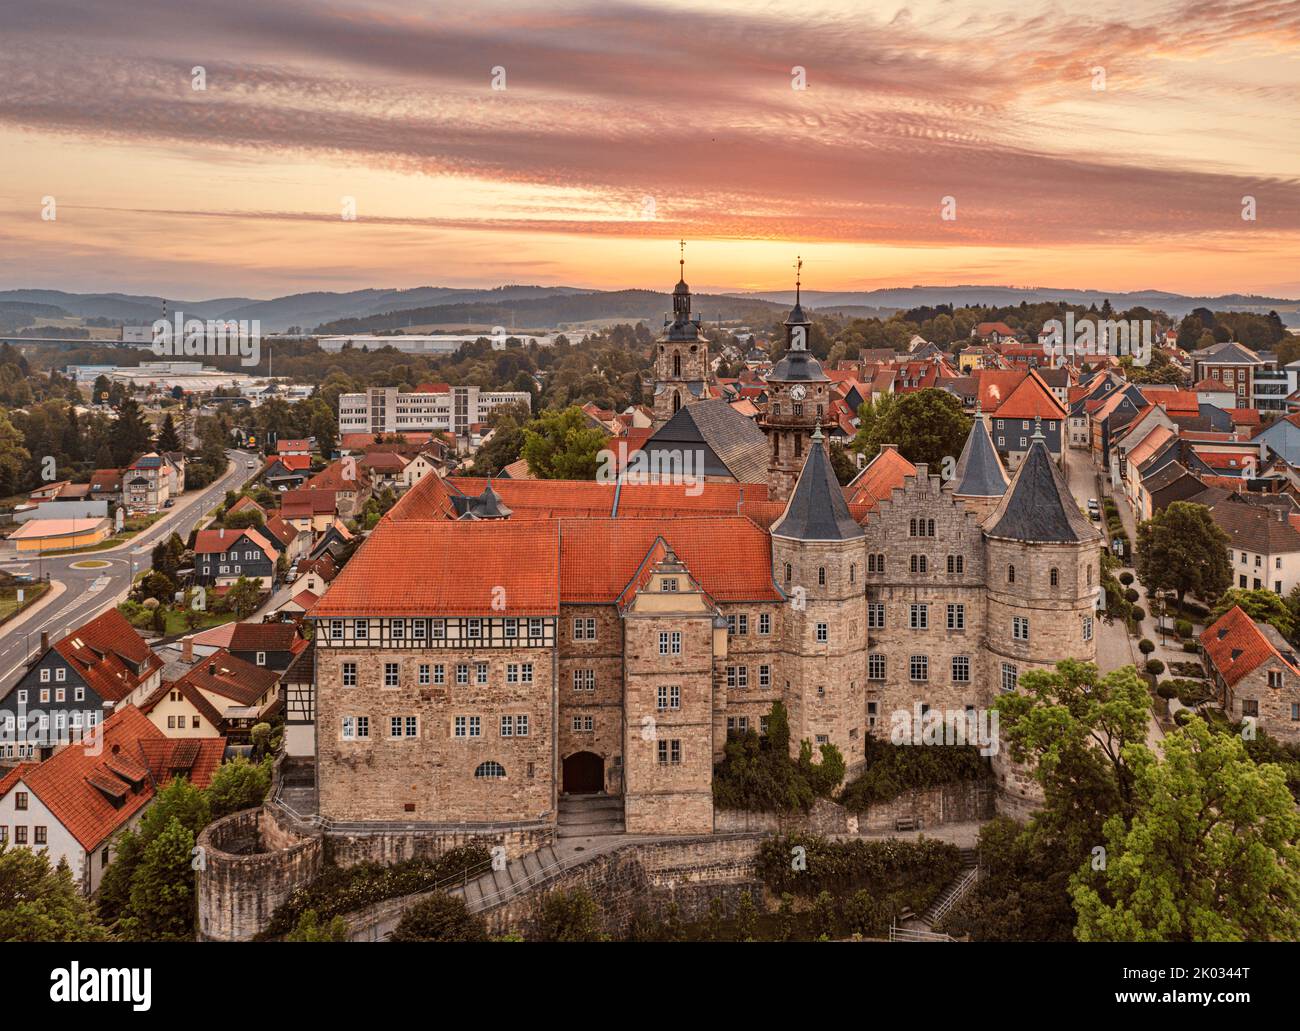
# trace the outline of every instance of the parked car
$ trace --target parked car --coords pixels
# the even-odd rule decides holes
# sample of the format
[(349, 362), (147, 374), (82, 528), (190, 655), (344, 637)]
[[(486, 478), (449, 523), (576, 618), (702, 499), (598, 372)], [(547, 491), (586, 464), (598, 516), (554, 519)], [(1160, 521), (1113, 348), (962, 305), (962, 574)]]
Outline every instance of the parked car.
[(170, 499), (165, 500), (163, 506), (165, 508), (173, 508), (175, 503), (174, 499)]

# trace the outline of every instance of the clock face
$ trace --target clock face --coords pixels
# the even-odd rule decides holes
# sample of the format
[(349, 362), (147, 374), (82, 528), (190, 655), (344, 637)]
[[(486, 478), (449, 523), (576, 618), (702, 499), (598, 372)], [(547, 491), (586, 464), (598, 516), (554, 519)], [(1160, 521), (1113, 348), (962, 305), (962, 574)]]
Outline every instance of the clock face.
[(796, 385), (791, 390), (791, 396), (794, 401), (802, 401), (806, 395), (806, 388), (801, 385)]

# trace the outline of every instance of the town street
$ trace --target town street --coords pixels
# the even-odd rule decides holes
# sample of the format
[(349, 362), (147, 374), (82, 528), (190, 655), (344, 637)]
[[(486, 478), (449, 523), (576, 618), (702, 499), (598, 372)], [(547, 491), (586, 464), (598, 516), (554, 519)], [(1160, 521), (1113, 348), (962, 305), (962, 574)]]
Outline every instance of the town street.
[(151, 552), (155, 544), (175, 531), (183, 540), (230, 489), (237, 489), (256, 476), (261, 463), (256, 455), (229, 450), (230, 465), (222, 476), (198, 493), (183, 495), (176, 508), (131, 540), (113, 548), (83, 553), (39, 558), (20, 555), (6, 542), (0, 552), (0, 568), (11, 573), (50, 577), (52, 583), (61, 582), (65, 589), (59, 597), (7, 623), (0, 634), (0, 694), (6, 689), (39, 649), (42, 630), (54, 641), (122, 599), (137, 573), (151, 566)]

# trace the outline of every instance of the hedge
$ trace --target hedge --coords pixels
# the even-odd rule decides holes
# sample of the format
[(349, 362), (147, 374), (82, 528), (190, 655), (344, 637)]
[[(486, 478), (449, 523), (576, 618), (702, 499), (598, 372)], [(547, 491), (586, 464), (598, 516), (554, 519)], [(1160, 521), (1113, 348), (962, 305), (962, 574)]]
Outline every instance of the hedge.
[(941, 747), (929, 747), (921, 745), (897, 745), (868, 736), (866, 740), (865, 768), (862, 773), (845, 787), (837, 801), (851, 811), (864, 811), (874, 804), (886, 802), (911, 789), (923, 789), (954, 782), (980, 779), (989, 775), (988, 762), (974, 745), (945, 745)]

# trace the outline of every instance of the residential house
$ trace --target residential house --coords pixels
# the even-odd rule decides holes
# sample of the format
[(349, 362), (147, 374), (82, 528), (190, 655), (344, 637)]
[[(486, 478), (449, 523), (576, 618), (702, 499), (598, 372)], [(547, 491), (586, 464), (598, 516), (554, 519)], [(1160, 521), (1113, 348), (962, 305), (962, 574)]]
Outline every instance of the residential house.
[(1300, 664), (1293, 648), (1271, 624), (1255, 622), (1240, 606), (1235, 606), (1203, 632), (1200, 639), (1206, 661), (1220, 693), (1220, 701), (1226, 714), (1234, 722), (1251, 721), (1258, 729), (1283, 742), (1300, 744)]
[(263, 589), (270, 589), (273, 585), (279, 549), (272, 545), (261, 529), (252, 527), (244, 529), (210, 529), (198, 531), (194, 548), (196, 569), (195, 578), (198, 583), (220, 587), (229, 586), (244, 576), (258, 581)]
[(124, 506), (129, 514), (154, 514), (161, 511), (169, 500), (174, 500), (184, 489), (184, 458), (151, 452), (140, 456), (123, 473), (123, 496)]
[(117, 608), (111, 608), (49, 646), (43, 633), (41, 653), (0, 699), (0, 759), (46, 758), (100, 724), (115, 707), (141, 700), (159, 685), (162, 663)]
[(228, 649), (230, 654), (240, 660), (281, 673), (285, 671), (296, 656), (306, 646), (307, 641), (299, 635), (297, 624), (290, 622), (241, 622), (236, 624)]
[(1213, 521), (1228, 534), (1232, 571), (1232, 586), (1244, 589), (1270, 589), (1285, 597), (1300, 581), (1300, 515), (1289, 513), (1284, 508), (1248, 504), (1238, 501), (1225, 501), (1211, 507)]
[(281, 498), (280, 516), (285, 522), (299, 530), (313, 533), (321, 532), (329, 527), (336, 517), (336, 509), (335, 492), (328, 490), (312, 490), (305, 488), (285, 491)]
[(225, 740), (219, 737), (200, 742), (168, 740), (135, 705), (127, 705), (110, 715), (91, 736), (68, 746), (39, 764), (22, 764), (0, 780), (0, 842), (46, 851), (51, 863), (66, 862), (83, 894), (88, 896), (97, 890), (116, 852), (115, 838), (125, 829), (135, 826), (160, 788), (181, 775), (200, 788), (208, 786), (225, 753)]

